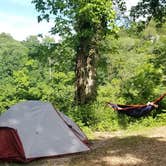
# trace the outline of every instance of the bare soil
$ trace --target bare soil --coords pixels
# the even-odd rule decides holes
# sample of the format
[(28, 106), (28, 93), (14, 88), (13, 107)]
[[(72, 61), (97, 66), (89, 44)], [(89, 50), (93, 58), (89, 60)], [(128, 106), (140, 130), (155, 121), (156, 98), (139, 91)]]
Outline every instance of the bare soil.
[[(77, 155), (68, 156), (63, 158), (45, 159), (37, 161), (31, 162), (25, 166), (166, 166), (166, 126), (162, 127), (158, 127), (149, 129), (142, 131), (131, 132), (127, 133), (126, 131), (122, 131), (110, 133), (106, 132), (98, 132), (94, 133), (96, 139), (92, 140), (91, 151)], [(23, 164), (17, 164), (1, 163), (5, 166), (20, 166)]]

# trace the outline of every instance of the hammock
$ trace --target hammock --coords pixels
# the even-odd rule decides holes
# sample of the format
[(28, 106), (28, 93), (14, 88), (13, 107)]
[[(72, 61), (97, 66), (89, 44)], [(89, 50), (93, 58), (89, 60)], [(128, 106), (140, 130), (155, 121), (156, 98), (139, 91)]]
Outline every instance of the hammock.
[(162, 95), (158, 98), (152, 102), (148, 102), (147, 104), (140, 105), (142, 104), (134, 105), (126, 105), (118, 104), (114, 104), (110, 102), (107, 104), (111, 107), (116, 111), (120, 112), (118, 113), (123, 113), (133, 117), (139, 117), (144, 116), (150, 113), (153, 109), (158, 108), (158, 104), (166, 95), (166, 93)]

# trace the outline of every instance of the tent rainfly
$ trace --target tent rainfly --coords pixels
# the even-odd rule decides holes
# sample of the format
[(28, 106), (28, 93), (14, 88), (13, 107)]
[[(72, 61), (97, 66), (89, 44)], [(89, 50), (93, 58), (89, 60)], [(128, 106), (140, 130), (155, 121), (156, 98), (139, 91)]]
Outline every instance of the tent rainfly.
[(14, 161), (27, 162), (38, 158), (47, 157), (61, 156), (90, 150), (88, 146), (88, 140), (84, 133), (80, 129), (74, 122), (61, 112), (55, 110), (51, 104), (46, 102), (36, 101), (26, 101), (17, 104), (13, 106), (0, 116), (0, 160), (7, 161)]

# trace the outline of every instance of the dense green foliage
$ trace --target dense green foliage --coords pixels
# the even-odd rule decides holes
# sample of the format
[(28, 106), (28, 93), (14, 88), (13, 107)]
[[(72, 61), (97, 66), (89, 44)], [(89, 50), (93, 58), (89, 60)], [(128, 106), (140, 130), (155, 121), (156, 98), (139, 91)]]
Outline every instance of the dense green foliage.
[[(82, 106), (74, 106), (74, 71), (75, 53), (71, 41), (65, 40), (59, 43), (55, 43), (53, 39), (48, 37), (42, 38), (39, 41), (39, 38), (35, 36), (30, 36), (26, 41), (20, 42), (15, 40), (9, 35), (4, 33), (0, 34), (0, 79), (0, 112), (4, 111), (10, 106), (20, 101), (27, 100), (39, 100), (50, 101), (55, 107), (64, 112), (76, 121), (81, 126), (89, 126), (94, 129), (99, 130), (115, 130), (128, 127), (130, 128), (134, 124), (136, 125), (141, 124), (145, 126), (151, 126), (159, 124), (165, 124), (166, 118), (166, 114), (163, 113), (166, 107), (166, 101), (162, 100), (160, 108), (156, 111), (154, 110), (147, 118), (135, 119), (123, 115), (119, 115), (106, 105), (107, 100), (117, 103), (145, 103), (154, 99), (166, 91), (165, 85), (166, 79), (166, 34), (164, 30), (165, 25), (161, 28), (156, 28), (155, 23), (152, 21), (141, 34), (137, 35), (133, 33), (134, 29), (127, 29), (121, 28), (118, 39), (114, 39), (112, 36), (108, 36), (101, 44), (100, 49), (102, 56), (99, 61), (99, 64), (97, 69), (98, 87), (96, 100), (90, 104)], [(88, 133), (89, 129), (87, 127), (83, 127)]]
[[(153, 100), (166, 92), (166, 45), (165, 0), (142, 0), (137, 6), (132, 8), (131, 14), (134, 18), (139, 17), (143, 12), (148, 20), (148, 24), (142, 24), (142, 22), (127, 22), (127, 25), (117, 28), (115, 20), (123, 20), (125, 5), (123, 0), (114, 1), (100, 0), (81, 1), (73, 0), (32, 0), (39, 14), (38, 21), (54, 19), (55, 25), (52, 29), (52, 34), (59, 33), (62, 37), (61, 41), (56, 43), (53, 38), (47, 37), (29, 36), (26, 40), (21, 42), (14, 40), (10, 34), (0, 33), (0, 113), (4, 112), (7, 108), (16, 103), (25, 100), (39, 100), (51, 102), (55, 107), (69, 116), (83, 128), (87, 133), (91, 133), (91, 129), (103, 131), (104, 130), (116, 130), (122, 128), (132, 128), (140, 126), (153, 126), (166, 124), (166, 100), (164, 99), (157, 110), (152, 111), (149, 116), (136, 119), (115, 112), (105, 104), (110, 101), (114, 103), (130, 104), (145, 103)], [(161, 24), (163, 26), (155, 26)], [(112, 35), (116, 33), (116, 37)], [(94, 100), (91, 100), (94, 95)]]
[[(0, 45), (1, 49), (0, 58), (2, 62), (0, 65), (1, 81), (0, 94), (0, 102), (1, 112), (5, 110), (9, 106), (21, 100), (36, 100), (40, 99), (50, 101), (59, 106), (63, 104), (63, 108), (67, 100), (67, 104), (73, 97), (72, 90), (73, 92), (73, 81), (74, 77), (72, 60), (74, 56), (73, 50), (65, 43), (54, 44), (52, 47), (51, 45), (45, 41), (49, 41), (48, 37), (44, 38), (41, 43), (35, 36), (29, 37), (26, 41), (22, 42), (15, 41), (12, 37), (6, 34), (0, 34)], [(65, 56), (65, 62), (63, 59)]]

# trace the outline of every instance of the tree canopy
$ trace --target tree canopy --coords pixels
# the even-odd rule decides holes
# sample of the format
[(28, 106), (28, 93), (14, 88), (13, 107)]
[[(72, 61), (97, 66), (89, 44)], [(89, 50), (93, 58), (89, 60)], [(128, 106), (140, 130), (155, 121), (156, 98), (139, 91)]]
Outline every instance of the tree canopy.
[(32, 2), (34, 3), (37, 10), (40, 14), (38, 17), (39, 22), (45, 19), (49, 22), (50, 19), (55, 21), (55, 24), (53, 28), (52, 26), (52, 33), (58, 33), (61, 35), (66, 35), (64, 36), (71, 34), (78, 33), (78, 36), (86, 36), (93, 35), (99, 27), (103, 27), (106, 32), (106, 30), (113, 31), (115, 30), (114, 17), (115, 19), (115, 13), (113, 10), (113, 5), (111, 1), (103, 0), (91, 0), (87, 2), (86, 0), (81, 1), (73, 0), (66, 1), (62, 0), (33, 0)]
[(32, 2), (34, 3), (37, 10), (40, 14), (38, 17), (38, 21), (45, 19), (48, 21), (51, 19), (53, 19), (55, 23), (54, 27), (52, 27), (52, 33), (58, 33), (63, 36), (73, 36), (74, 46), (76, 53), (76, 87), (75, 99), (77, 104), (84, 104), (90, 101), (96, 96), (96, 65), (97, 63), (99, 43), (107, 33), (116, 33), (117, 27), (115, 23), (115, 12), (113, 8), (113, 4), (112, 1), (102, 0), (91, 0), (87, 2), (86, 0), (79, 1), (73, 0), (66, 1), (62, 0), (33, 0)]
[(161, 24), (165, 23), (166, 19), (166, 0), (141, 0), (137, 5), (132, 7), (131, 10), (130, 15), (133, 19), (134, 20), (135, 20), (142, 17), (148, 21), (148, 22), (152, 19), (154, 19), (157, 23), (157, 25), (163, 25)]

